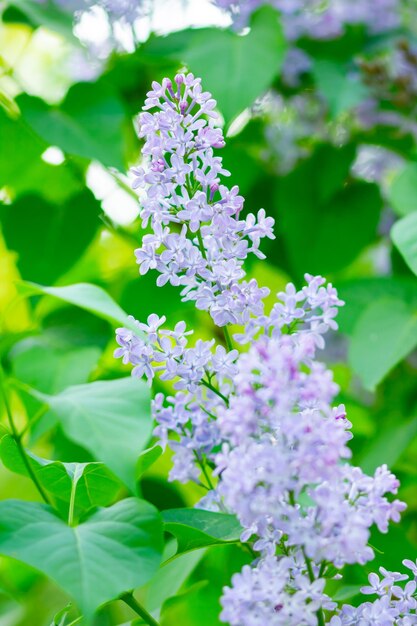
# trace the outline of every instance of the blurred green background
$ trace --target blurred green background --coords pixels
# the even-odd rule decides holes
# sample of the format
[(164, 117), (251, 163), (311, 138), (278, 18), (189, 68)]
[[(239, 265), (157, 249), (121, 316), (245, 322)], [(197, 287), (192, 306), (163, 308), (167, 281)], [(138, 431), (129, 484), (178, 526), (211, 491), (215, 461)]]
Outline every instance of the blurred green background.
[[(205, 339), (216, 333), (207, 315), (180, 301), (178, 290), (168, 286), (159, 291), (152, 274), (139, 278), (133, 252), (143, 233), (137, 220), (138, 198), (131, 189), (127, 170), (140, 160), (140, 145), (133, 126), (150, 84), (185, 67), (202, 78), (203, 88), (213, 91), (227, 131), (227, 145), (220, 154), (246, 199), (245, 210), (256, 211), (262, 207), (276, 219), (276, 240), (266, 243), (267, 261), (252, 261), (247, 272), (272, 289), (269, 304), (289, 280), (300, 286), (305, 272), (322, 274), (337, 287), (346, 304), (339, 316), (340, 332), (332, 334), (322, 358), (333, 368), (354, 432), (353, 459), (368, 472), (386, 462), (401, 479), (401, 497), (409, 504), (401, 525), (373, 538), (378, 563), (348, 569), (346, 583), (358, 586), (379, 563), (395, 570), (403, 558), (417, 558), (417, 60), (415, 15), (406, 2), (403, 26), (385, 35), (370, 36), (363, 27), (350, 27), (336, 40), (299, 42), (313, 64), (291, 85), (284, 72), (288, 49), (277, 13), (267, 6), (253, 16), (250, 32), (242, 37), (227, 28), (227, 18), (207, 3), (189, 6), (167, 2), (153, 7), (136, 29), (111, 31), (100, 12), (74, 34), (72, 14), (52, 2), (19, 1), (3, 3), (0, 39), (0, 357), (7, 375), (17, 382), (11, 400), (19, 425), (31, 424), (28, 446), (43, 457), (73, 462), (92, 459), (92, 455), (45, 415), (36, 416), (37, 404), (22, 391), (22, 383), (52, 395), (73, 384), (128, 376), (129, 370), (113, 359), (114, 321), (29, 286), (23, 281), (57, 287), (83, 282), (102, 287), (123, 310), (143, 320), (152, 312), (167, 316), (169, 326), (184, 318)], [(225, 546), (192, 553), (181, 559), (157, 602), (162, 607), (162, 625), (216, 626), (220, 589), (248, 558), (238, 547)], [(66, 605), (68, 597), (42, 575), (13, 559), (0, 558), (0, 626), (49, 626), (54, 613)], [(166, 453), (143, 475), (141, 493), (160, 509), (193, 504), (202, 496), (197, 487), (166, 483), (169, 458)], [(0, 467), (0, 498), (40, 499), (27, 478)], [(132, 613), (115, 603), (99, 612), (95, 626), (130, 623)]]

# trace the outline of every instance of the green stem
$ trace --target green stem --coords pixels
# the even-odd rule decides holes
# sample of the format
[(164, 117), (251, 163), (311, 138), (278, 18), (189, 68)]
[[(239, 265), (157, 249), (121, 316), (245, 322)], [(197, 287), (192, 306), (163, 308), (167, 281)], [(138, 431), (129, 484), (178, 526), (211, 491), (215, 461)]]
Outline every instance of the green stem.
[(199, 247), (203, 257), (207, 262), (207, 256), (202, 237), (200, 227), (197, 232), (197, 238), (199, 243)]
[(29, 476), (33, 482), (42, 498), (47, 504), (52, 505), (47, 495), (38, 480), (32, 467), (28, 456), (21, 441), (21, 437), (18, 432), (14, 421), (11, 408), (6, 390), (3, 371), (0, 365), (0, 391), (4, 401), (5, 408), (13, 438), (17, 446), (23, 462)]
[(78, 624), (83, 620), (83, 616), (81, 616), (77, 618), (69, 624), (67, 625), (70, 626), (74, 626)]
[[(307, 555), (305, 551), (304, 547), (301, 547), (301, 551), (303, 555), (306, 565), (308, 576), (311, 583), (312, 583), (316, 580), (314, 574), (312, 564), (310, 559)], [(322, 607), (316, 611), (316, 614), (318, 622), (318, 626), (325, 626), (325, 622)], [(295, 496), (293, 491), (289, 491), (289, 501), (292, 506), (295, 506), (296, 504)]]
[(222, 327), (225, 339), (226, 345), (227, 348), (229, 352), (233, 350), (234, 349), (233, 346), (229, 331), (227, 327), (228, 326), (224, 326)]
[[(301, 550), (305, 561), (310, 582), (313, 583), (315, 580), (315, 578), (312, 566), (311, 561), (307, 556), (304, 547), (302, 547)], [(318, 621), (318, 626), (325, 626), (325, 622), (322, 608), (321, 608), (317, 610), (316, 614)]]
[(225, 402), (227, 406), (229, 405), (229, 401), (227, 397), (222, 394), (219, 390), (208, 381), (204, 379), (201, 379), (201, 384), (209, 389), (218, 395)]
[(199, 465), (210, 489), (210, 490), (214, 490), (214, 488), (215, 488), (207, 471), (206, 465), (204, 461), (198, 457), (197, 451), (196, 453), (196, 458)]
[(74, 515), (75, 503), (75, 499), (77, 484), (77, 480), (73, 479), (71, 487), (70, 499), (69, 503), (68, 516), (68, 525), (71, 527), (75, 526), (74, 525)]
[(132, 592), (126, 593), (119, 597), (124, 602), (150, 626), (159, 626), (158, 622), (150, 615), (142, 605), (140, 605), (134, 597)]

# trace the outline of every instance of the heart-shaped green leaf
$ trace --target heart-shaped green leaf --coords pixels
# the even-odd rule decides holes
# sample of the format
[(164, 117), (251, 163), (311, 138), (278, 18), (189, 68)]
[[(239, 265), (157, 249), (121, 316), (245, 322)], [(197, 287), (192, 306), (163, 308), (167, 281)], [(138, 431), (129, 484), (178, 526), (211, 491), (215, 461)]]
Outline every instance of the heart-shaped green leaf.
[[(95, 506), (106, 506), (114, 500), (121, 486), (119, 480), (101, 463), (66, 463), (44, 459), (26, 450), (31, 467), (42, 487), (57, 499), (66, 505), (64, 508), (67, 512), (71, 494), (72, 485), (76, 476), (75, 509), (77, 513), (87, 510)], [(4, 435), (0, 442), (0, 457), (4, 464), (10, 471), (27, 476), (28, 472), (17, 445), (12, 435)]]
[(84, 614), (90, 617), (99, 606), (124, 592), (146, 583), (159, 567), (162, 551), (162, 526), (160, 516), (156, 509), (147, 502), (134, 498), (128, 498), (109, 508), (100, 510), (78, 526), (70, 527), (56, 515), (50, 507), (42, 504), (10, 500), (0, 502), (0, 553), (21, 561), (43, 572), (73, 597)]
[(89, 450), (95, 459), (104, 463), (134, 492), (136, 484), (135, 476), (138, 458), (150, 438), (153, 424), (150, 412), (150, 391), (145, 382), (131, 377), (108, 381), (101, 381), (69, 387), (61, 393), (54, 396), (32, 391), (35, 397), (48, 404), (51, 410), (59, 421), (67, 437)]
[(215, 544), (227, 542), (238, 542), (242, 532), (242, 528), (236, 517), (230, 514), (213, 512), (199, 509), (173, 509), (167, 510), (162, 513), (165, 530), (169, 532), (175, 536), (178, 542), (178, 552), (183, 552)]

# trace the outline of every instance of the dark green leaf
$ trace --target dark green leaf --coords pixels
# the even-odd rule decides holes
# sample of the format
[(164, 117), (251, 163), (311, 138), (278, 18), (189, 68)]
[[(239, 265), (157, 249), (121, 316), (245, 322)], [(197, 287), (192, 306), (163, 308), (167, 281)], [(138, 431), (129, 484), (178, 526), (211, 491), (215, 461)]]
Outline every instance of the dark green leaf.
[(101, 509), (77, 527), (70, 527), (57, 516), (50, 507), (41, 504), (11, 500), (0, 502), (0, 553), (15, 558), (45, 573), (73, 597), (82, 611), (89, 617), (102, 604), (116, 597), (123, 592), (144, 584), (153, 576), (160, 562), (162, 550), (162, 528), (159, 514), (150, 504), (134, 498), (122, 501), (107, 509)]
[(224, 513), (219, 513), (197, 509), (188, 509), (184, 508), (167, 510), (162, 513), (163, 517), (165, 530), (171, 533), (177, 538), (178, 544), (178, 552), (183, 552), (215, 544), (226, 542), (238, 542), (242, 532), (242, 528), (235, 516)]
[(48, 283), (52, 283), (72, 267), (92, 241), (98, 229), (100, 205), (89, 190), (85, 190), (81, 193), (72, 197), (61, 205), (52, 205), (42, 198), (34, 195), (20, 197), (13, 204), (0, 206), (0, 218), (7, 247), (18, 253), (18, 268), (23, 278)]
[(305, 272), (323, 274), (333, 273), (345, 267), (355, 259), (362, 249), (376, 239), (377, 229), (382, 202), (377, 185), (360, 182), (354, 182), (347, 185), (343, 184), (348, 174), (354, 153), (351, 146), (339, 150), (326, 146), (319, 149), (311, 158), (278, 182), (276, 201), (281, 232), (290, 263), (297, 276), (301, 277)]

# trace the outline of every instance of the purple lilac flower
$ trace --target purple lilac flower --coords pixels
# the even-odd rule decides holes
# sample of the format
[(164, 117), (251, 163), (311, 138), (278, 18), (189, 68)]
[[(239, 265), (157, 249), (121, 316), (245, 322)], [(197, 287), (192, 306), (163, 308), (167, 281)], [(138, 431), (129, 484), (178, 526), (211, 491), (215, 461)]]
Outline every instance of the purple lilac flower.
[(256, 567), (244, 566), (241, 572), (232, 576), (232, 587), (225, 587), (221, 602), (223, 609), (220, 617), (222, 621), (227, 622), (232, 626), (253, 626), (257, 625), (284, 626), (291, 624), (302, 626), (315, 626), (317, 623), (316, 610), (321, 607), (332, 609), (335, 605), (324, 592), (325, 579), (319, 579), (311, 582), (306, 574), (300, 572), (296, 562), (292, 558), (286, 557), (277, 558), (273, 556), (268, 556)]
[[(173, 82), (154, 83), (144, 107), (158, 111), (140, 115), (140, 134), (145, 140), (143, 166), (135, 170), (135, 185), (143, 188), (141, 216), (145, 223), (150, 222), (153, 232), (145, 236), (136, 254), (141, 274), (156, 268), (160, 287), (168, 281), (182, 287), (183, 298), (194, 300), (197, 308), (208, 311), (216, 325), (224, 328), (227, 347), (193, 337), (182, 321), (172, 330), (165, 329), (165, 318), (150, 314), (146, 323), (136, 321), (137, 331), (118, 328), (116, 356), (133, 365), (132, 375), (152, 380), (156, 376), (172, 385), (172, 395), (157, 394), (151, 406), (157, 425), (155, 433), (162, 447), (169, 445), (174, 454), (170, 479), (185, 482), (193, 480), (208, 490), (197, 506), (235, 514), (243, 527), (241, 542), (250, 542), (259, 559), (232, 577), (231, 586), (223, 589), (221, 619), (233, 626), (314, 626), (324, 623), (325, 610), (332, 626), (355, 625), (415, 624), (416, 583), (397, 573), (380, 569), (381, 578), (373, 574), (362, 593), (378, 595), (376, 600), (356, 607), (345, 605), (339, 610), (323, 590), (331, 568), (369, 561), (375, 555), (368, 543), (372, 525), (387, 533), (389, 521), (398, 521), (405, 505), (394, 497), (400, 484), (386, 466), (380, 466), (371, 477), (349, 464), (351, 432), (344, 405), (334, 404), (338, 389), (329, 370), (315, 358), (318, 350), (323, 349), (325, 332), (338, 328), (334, 317), (342, 304), (335, 289), (320, 276), (305, 275), (306, 283), (299, 291), (290, 283), (279, 295), (269, 315), (264, 314), (262, 299), (267, 292), (253, 280), (247, 281), (243, 263), (250, 251), (263, 258), (258, 246), (263, 236), (272, 237), (272, 221), (263, 210), (242, 220), (238, 217), (244, 203), (237, 187), (229, 189), (221, 184), (219, 177), (226, 174), (213, 149), (224, 145), (222, 133), (214, 124), (216, 103), (193, 76), (179, 74)], [(237, 345), (251, 343), (246, 352), (232, 348), (226, 325), (238, 322), (243, 328), (232, 337)], [(403, 563), (416, 576), (417, 565), (408, 560)]]
[[(214, 154), (214, 150), (225, 146), (221, 129), (215, 126), (218, 116), (214, 110), (216, 103), (208, 92), (202, 90), (201, 81), (190, 74), (178, 74), (172, 83), (166, 78), (161, 84), (154, 82), (145, 104), (146, 111), (139, 116), (139, 136), (145, 140), (143, 165), (134, 170), (134, 187), (143, 189), (140, 214), (145, 227), (150, 220), (153, 233), (144, 237), (136, 256), (142, 275), (155, 268), (159, 273), (157, 285), (162, 286), (168, 282), (181, 287), (183, 300), (194, 300), (198, 309), (209, 311), (215, 323), (221, 327), (229, 323), (246, 323), (252, 315), (261, 315), (263, 308), (262, 300), (268, 293), (267, 288), (260, 288), (255, 280), (245, 282), (243, 264), (249, 253), (265, 258), (258, 248), (263, 237), (273, 238), (273, 220), (261, 209), (256, 216), (250, 213), (244, 220), (238, 218), (244, 203), (236, 186), (230, 189), (222, 183), (221, 177), (230, 175), (222, 166), (222, 159)], [(175, 227), (182, 223), (181, 232)]]
[(377, 600), (365, 602), (356, 607), (345, 604), (329, 622), (330, 626), (351, 626), (355, 625), (378, 626), (412, 626), (417, 624), (416, 575), (415, 563), (405, 559), (402, 564), (413, 571), (413, 579), (409, 580), (409, 575), (396, 572), (389, 572), (381, 566), (380, 571), (381, 577), (374, 573), (369, 574), (369, 586), (365, 586), (360, 590), (367, 596), (372, 595), (377, 596)]

